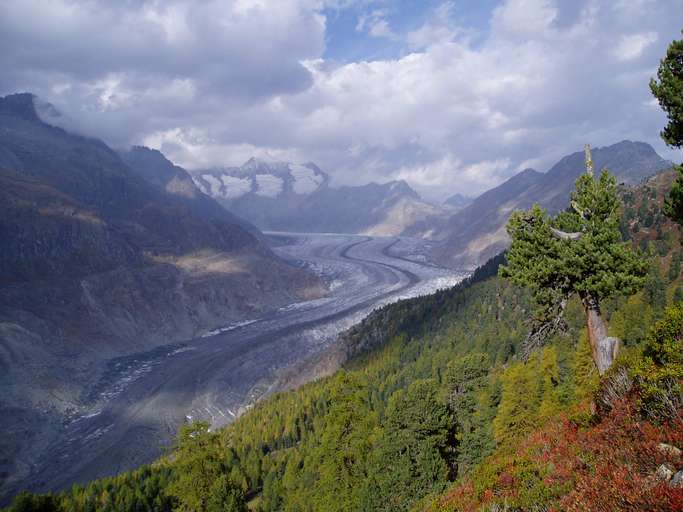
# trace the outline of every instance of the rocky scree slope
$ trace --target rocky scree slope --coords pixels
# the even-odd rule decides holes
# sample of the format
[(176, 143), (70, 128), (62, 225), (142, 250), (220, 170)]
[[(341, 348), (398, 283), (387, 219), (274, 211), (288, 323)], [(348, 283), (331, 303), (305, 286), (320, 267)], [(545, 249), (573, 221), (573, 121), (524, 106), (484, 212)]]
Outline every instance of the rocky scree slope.
[(0, 461), (0, 486), (25, 472), (31, 459), (50, 438), (50, 432), (83, 407), (87, 389), (100, 375), (103, 360), (188, 338), (246, 316), (287, 303), (320, 296), (324, 290), (318, 278), (277, 258), (264, 244), (257, 229), (228, 212), (197, 190), (188, 175), (156, 153), (138, 148), (125, 155), (131, 167), (101, 141), (75, 135), (41, 121), (30, 93), (0, 97), (0, 386), (0, 416), (4, 439)]

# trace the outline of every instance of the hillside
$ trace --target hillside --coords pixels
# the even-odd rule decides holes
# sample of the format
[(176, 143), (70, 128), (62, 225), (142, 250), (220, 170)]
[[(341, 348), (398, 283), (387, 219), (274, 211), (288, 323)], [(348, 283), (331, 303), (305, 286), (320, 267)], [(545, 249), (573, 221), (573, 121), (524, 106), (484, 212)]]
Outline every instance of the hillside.
[(467, 197), (457, 193), (445, 199), (444, 204), (448, 205), (456, 209), (461, 209), (469, 205), (473, 200), (473, 198)]
[(0, 464), (0, 489), (22, 476), (56, 431), (77, 412), (86, 398), (84, 391), (102, 375), (102, 360), (187, 339), (248, 315), (324, 293), (318, 278), (275, 257), (254, 227), (232, 215), (196, 189), (189, 179), (158, 154), (152, 155), (164, 165), (143, 178), (101, 141), (78, 136), (40, 121), (31, 94), (19, 94), (0, 98), (0, 327), (0, 407), (3, 436)]
[[(529, 208), (536, 202), (553, 213), (566, 207), (576, 178), (584, 171), (583, 152), (577, 152), (563, 158), (543, 174), (528, 168), (497, 187), (486, 192), (477, 198), (468, 206), (450, 216), (446, 221), (435, 221), (437, 227), (430, 232), (429, 237), (443, 241), (434, 251), (434, 258), (442, 264), (458, 268), (474, 268), (507, 247), (509, 240), (504, 227), (512, 210)], [(620, 183), (635, 185), (645, 178), (670, 167), (671, 163), (662, 159), (650, 145), (640, 142), (623, 141), (613, 145), (595, 149), (593, 153), (595, 169), (608, 168), (617, 178)], [(416, 225), (405, 234), (421, 234), (425, 232), (425, 226)]]
[[(92, 483), (54, 498), (20, 497), (14, 510), (34, 510), (41, 499), (46, 511), (60, 503), (66, 511), (89, 503), (96, 510), (131, 510), (133, 505), (168, 511), (181, 502), (203, 510), (215, 504), (230, 510), (275, 510), (406, 510), (436, 507), (440, 510), (471, 510), (480, 504), (497, 511), (507, 504), (521, 510), (551, 509), (561, 502), (578, 511), (600, 503), (590, 490), (633, 497), (631, 510), (676, 509), (683, 501), (683, 490), (653, 476), (660, 465), (682, 466), (678, 451), (657, 448), (660, 443), (681, 447), (680, 426), (674, 422), (660, 426), (656, 417), (643, 415), (638, 397), (602, 400), (594, 413), (583, 404), (610, 387), (610, 377), (600, 386), (585, 335), (583, 312), (575, 299), (567, 307), (568, 328), (524, 363), (519, 356), (531, 308), (529, 293), (495, 276), (501, 257), (489, 262), (466, 281), (452, 289), (386, 306), (349, 331), (342, 339), (344, 369), (329, 377), (268, 399), (226, 428), (212, 434), (201, 423), (184, 429), (174, 455), (139, 471)], [(604, 304), (611, 331), (623, 339), (628, 368), (640, 368), (641, 379), (651, 379), (661, 371), (677, 371), (668, 357), (680, 357), (681, 310), (672, 310), (665, 325), (674, 338), (662, 338), (650, 328), (665, 316), (664, 309), (683, 297), (679, 230), (661, 215), (661, 205), (672, 174), (662, 174), (622, 193), (628, 204), (623, 214), (623, 231), (651, 253), (651, 271), (643, 290), (630, 297), (621, 297)], [(663, 357), (657, 339), (673, 344)], [(592, 471), (593, 460), (604, 464), (605, 471)], [(644, 222), (651, 225), (644, 234), (640, 227)]]
[(360, 186), (333, 187), (329, 185), (330, 177), (311, 162), (301, 165), (284, 162), (269, 162), (252, 158), (240, 167), (193, 171), (194, 180), (203, 192), (210, 195), (227, 208), (252, 222), (261, 229), (275, 231), (355, 233), (386, 236), (403, 234), (407, 228), (427, 218), (444, 215), (449, 209), (433, 205), (423, 200), (405, 181), (394, 181), (382, 184), (372, 183)]

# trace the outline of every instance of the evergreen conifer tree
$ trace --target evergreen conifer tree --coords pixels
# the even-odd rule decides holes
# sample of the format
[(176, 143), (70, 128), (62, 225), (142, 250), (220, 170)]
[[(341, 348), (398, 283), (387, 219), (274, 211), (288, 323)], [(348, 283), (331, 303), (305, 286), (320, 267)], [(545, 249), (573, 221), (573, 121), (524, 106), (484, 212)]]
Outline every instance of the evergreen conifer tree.
[(500, 268), (500, 274), (515, 284), (531, 288), (537, 308), (535, 312), (535, 326), (527, 339), (527, 354), (531, 349), (544, 343), (552, 332), (564, 327), (563, 313), (569, 298), (575, 293), (579, 295), (585, 312), (588, 334), (595, 363), (600, 373), (604, 373), (611, 365), (618, 351), (619, 339), (608, 336), (607, 327), (601, 311), (601, 301), (616, 294), (631, 294), (643, 286), (646, 269), (645, 261), (623, 242), (619, 229), (619, 203), (615, 178), (606, 170), (595, 180), (589, 146), (586, 150), (587, 171), (577, 179), (575, 190), (572, 194), (571, 209), (550, 217), (538, 204), (527, 212), (517, 211), (511, 215), (507, 229), (513, 241), (507, 255), (508, 264)]
[[(650, 89), (667, 115), (668, 119), (668, 124), (661, 133), (662, 138), (670, 147), (679, 148), (683, 147), (683, 40), (675, 40), (669, 46), (665, 57), (661, 60), (656, 79), (650, 80)], [(665, 206), (665, 213), (676, 222), (683, 225), (683, 166), (676, 166), (679, 176), (671, 190)]]

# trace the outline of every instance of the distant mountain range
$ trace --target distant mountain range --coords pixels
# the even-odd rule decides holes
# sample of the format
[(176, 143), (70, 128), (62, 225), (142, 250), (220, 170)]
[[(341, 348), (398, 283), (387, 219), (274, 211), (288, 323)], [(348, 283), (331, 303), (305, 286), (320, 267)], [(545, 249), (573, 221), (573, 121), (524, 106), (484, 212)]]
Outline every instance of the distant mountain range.
[[(313, 163), (300, 165), (284, 162), (269, 162), (252, 158), (240, 167), (192, 171), (192, 176), (198, 187), (228, 209), (252, 222), (261, 229), (278, 231), (359, 233), (384, 236), (399, 235), (421, 238), (432, 241), (434, 260), (446, 266), (463, 269), (473, 269), (505, 248), (509, 241), (504, 227), (511, 212), (516, 209), (526, 209), (537, 203), (553, 212), (566, 207), (576, 179), (585, 170), (583, 151), (564, 157), (545, 173), (527, 169), (474, 199), (457, 194), (450, 197), (440, 206), (424, 201), (405, 181), (394, 181), (383, 184), (372, 183), (360, 186), (331, 187), (329, 176)], [(663, 159), (647, 143), (624, 141), (616, 144), (593, 150), (595, 169), (608, 168), (622, 183), (633, 184), (671, 166), (670, 162)]]
[(240, 167), (192, 171), (193, 178), (201, 190), (215, 199), (228, 209), (247, 219), (263, 230), (307, 232), (327, 232), (358, 233), (378, 235), (399, 235), (409, 227), (426, 218), (447, 214), (452, 209), (427, 203), (404, 181), (393, 181), (382, 184), (372, 183), (360, 186), (330, 187), (330, 177), (312, 162), (301, 165), (285, 162), (269, 162), (252, 158)]
[[(528, 209), (536, 202), (553, 213), (568, 206), (570, 194), (579, 175), (585, 171), (584, 151), (565, 156), (544, 174), (528, 168), (502, 184), (484, 193), (463, 209), (448, 217), (428, 219), (425, 224), (410, 227), (403, 233), (415, 236), (424, 236), (429, 227), (428, 237), (441, 242), (434, 247), (433, 256), (439, 263), (456, 268), (475, 268), (508, 246), (509, 241), (505, 228), (510, 213), (517, 209)], [(633, 184), (671, 166), (671, 162), (662, 159), (650, 145), (641, 142), (623, 141), (613, 145), (592, 150), (595, 170), (608, 168), (621, 183)]]

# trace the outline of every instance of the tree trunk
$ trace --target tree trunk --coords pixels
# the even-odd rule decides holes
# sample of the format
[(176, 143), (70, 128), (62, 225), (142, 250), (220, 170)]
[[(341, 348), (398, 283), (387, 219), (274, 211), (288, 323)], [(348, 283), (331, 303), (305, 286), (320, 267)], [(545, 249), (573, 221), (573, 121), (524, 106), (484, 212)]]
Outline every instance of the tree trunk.
[(601, 314), (599, 303), (595, 298), (588, 294), (583, 294), (581, 297), (586, 317), (589, 342), (592, 349), (593, 358), (600, 375), (604, 374), (612, 364), (617, 355), (620, 342), (618, 338), (608, 336), (607, 325)]

